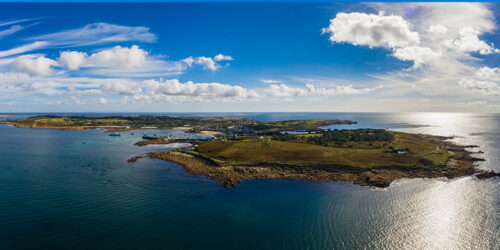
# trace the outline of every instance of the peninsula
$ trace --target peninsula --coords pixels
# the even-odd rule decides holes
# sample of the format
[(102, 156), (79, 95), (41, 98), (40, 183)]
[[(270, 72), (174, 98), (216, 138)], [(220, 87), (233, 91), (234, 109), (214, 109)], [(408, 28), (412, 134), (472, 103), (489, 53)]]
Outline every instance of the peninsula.
[(461, 146), (450, 143), (448, 137), (414, 134), (376, 129), (330, 130), (322, 127), (335, 124), (355, 124), (355, 121), (343, 120), (311, 120), (259, 121), (248, 118), (148, 116), (104, 116), (100, 117), (47, 115), (20, 119), (0, 121), (22, 128), (51, 128), (69, 130), (104, 128), (110, 131), (120, 131), (151, 128), (164, 129), (182, 129), (188, 132), (203, 132), (214, 135), (211, 139), (189, 139), (149, 138), (134, 145), (141, 146), (152, 144), (166, 144), (176, 142), (189, 142), (192, 146), (171, 151), (153, 152), (131, 158), (128, 162), (134, 162), (146, 156), (150, 158), (171, 161), (180, 164), (189, 173), (205, 176), (228, 187), (234, 186), (244, 180), (257, 179), (289, 179), (293, 180), (349, 182), (360, 185), (378, 187), (388, 187), (393, 180), (404, 178), (453, 178), (474, 175), (478, 178), (499, 177), (498, 173), (477, 169), (474, 163), (484, 160), (472, 156), (466, 148), (475, 146)]
[(405, 178), (454, 178), (464, 176), (475, 175), (479, 178), (499, 177), (498, 173), (476, 169), (475, 162), (483, 160), (473, 157), (466, 147), (452, 144), (444, 137), (388, 131), (384, 130), (362, 129), (359, 130), (344, 130), (324, 131), (319, 133), (295, 135), (279, 134), (256, 137), (243, 137), (236, 139), (227, 139), (205, 142), (194, 147), (172, 151), (155, 152), (149, 153), (149, 157), (180, 163), (188, 173), (206, 176), (230, 188), (245, 179), (288, 179), (295, 180), (349, 182), (363, 186), (388, 187), (393, 180)]

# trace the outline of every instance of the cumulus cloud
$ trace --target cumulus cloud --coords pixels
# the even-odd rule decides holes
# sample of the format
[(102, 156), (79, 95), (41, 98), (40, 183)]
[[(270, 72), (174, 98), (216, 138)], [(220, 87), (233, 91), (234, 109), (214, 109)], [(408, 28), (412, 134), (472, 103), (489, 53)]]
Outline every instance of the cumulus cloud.
[[(219, 54), (212, 58), (203, 56), (199, 57), (189, 57), (182, 60), (184, 63), (188, 65), (188, 67), (193, 67), (194, 65), (198, 65), (202, 66), (205, 70), (215, 71), (223, 67), (217, 62), (226, 61), (230, 61), (234, 60), (231, 56)], [(226, 64), (227, 67), (230, 64)]]
[(75, 51), (65, 51), (60, 53), (60, 57), (58, 58), (58, 62), (63, 65), (72, 70), (78, 70), (79, 68), (87, 63), (88, 56), (87, 53)]
[[(349, 13), (338, 13), (335, 18), (330, 20), (330, 25), (323, 29), (323, 33), (327, 33), (332, 43), (349, 43), (360, 46), (379, 47), (389, 48), (395, 58), (405, 61), (413, 61), (413, 70), (425, 66), (440, 67), (459, 71), (464, 69), (463, 61), (470, 59), (470, 53), (475, 52), (485, 55), (499, 52), (494, 46), (480, 39), (480, 35), (493, 31), (495, 27), (494, 16), (485, 3), (397, 3), (393, 4), (377, 3), (366, 4), (379, 11), (378, 15), (357, 12)], [(412, 15), (408, 15), (403, 10), (412, 8)], [(431, 63), (439, 58), (440, 64)]]
[(419, 44), (419, 37), (418, 33), (411, 30), (411, 24), (400, 16), (394, 15), (386, 15), (382, 11), (378, 15), (354, 12), (355, 13), (338, 13), (334, 19), (331, 19), (329, 27), (323, 29), (323, 33), (330, 33), (330, 40), (334, 43), (341, 43), (346, 42), (355, 45), (374, 47), (403, 47)]
[(150, 55), (148, 52), (140, 48), (136, 44), (129, 47), (116, 46), (111, 48), (103, 49), (89, 55), (85, 52), (73, 51), (67, 51), (61, 52), (58, 61), (62, 66), (75, 71), (81, 70), (75, 73), (97, 75), (101, 76), (126, 77), (153, 77), (182, 74), (187, 68), (186, 63), (181, 61), (176, 61), (164, 60), (163, 58)]
[(233, 59), (232, 57), (228, 55), (219, 54), (214, 57), (214, 61), (218, 62), (221, 61), (232, 61)]
[(476, 71), (475, 76), (480, 79), (486, 80), (499, 81), (500, 83), (500, 68), (496, 68), (482, 67)]
[(23, 55), (18, 57), (12, 62), (10, 66), (11, 70), (18, 72), (26, 73), (32, 76), (46, 76), (53, 75), (56, 71), (51, 67), (55, 66), (59, 66), (57, 62), (44, 56)]
[(155, 95), (157, 94), (171, 96), (177, 96), (194, 97), (196, 102), (205, 101), (230, 100), (234, 101), (247, 99), (258, 98), (259, 96), (256, 92), (239, 86), (217, 83), (195, 83), (190, 81), (182, 83), (177, 79), (171, 79), (167, 80), (150, 80), (144, 81), (142, 85), (150, 94)]
[(441, 54), (439, 52), (435, 52), (431, 49), (427, 47), (413, 46), (408, 47), (400, 48), (395, 49), (393, 56), (401, 60), (406, 61), (413, 61), (414, 63), (413, 68), (418, 68), (423, 65), (428, 64), (434, 61), (439, 58)]
[(480, 32), (469, 27), (465, 27), (460, 30), (460, 36), (456, 39), (451, 39), (445, 42), (448, 47), (452, 48), (461, 52), (477, 52), (483, 55), (491, 54), (500, 52), (500, 50), (494, 48), (494, 44), (489, 44), (479, 39), (478, 34), (479, 36)]
[(156, 35), (150, 32), (149, 28), (140, 26), (133, 27), (117, 25), (105, 23), (92, 23), (94, 24), (89, 24), (81, 28), (32, 37), (26, 40), (42, 41), (46, 41), (53, 45), (64, 46), (84, 46), (108, 43), (115, 42), (136, 41), (150, 43), (156, 42)]
[(212, 58), (201, 56), (203, 57), (198, 57), (194, 59), (194, 64), (201, 65), (205, 70), (209, 70), (214, 71), (218, 70), (221, 66), (215, 62)]
[(146, 58), (149, 53), (141, 49), (136, 45), (134, 45), (129, 48), (126, 47), (116, 46), (110, 49), (106, 49), (96, 53), (92, 54), (89, 58), (89, 64), (94, 65), (99, 67), (120, 68), (128, 69), (138, 67), (144, 67), (146, 63)]

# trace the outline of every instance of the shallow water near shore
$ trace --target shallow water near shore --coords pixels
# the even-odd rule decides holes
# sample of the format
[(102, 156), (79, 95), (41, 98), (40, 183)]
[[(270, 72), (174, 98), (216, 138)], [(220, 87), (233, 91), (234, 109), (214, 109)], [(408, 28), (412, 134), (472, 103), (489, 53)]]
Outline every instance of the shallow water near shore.
[[(234, 188), (226, 188), (205, 178), (185, 173), (179, 165), (158, 160), (143, 159), (127, 164), (127, 159), (139, 154), (157, 150), (164, 150), (170, 146), (138, 147), (132, 144), (141, 139), (142, 133), (175, 134), (179, 136), (180, 131), (142, 131), (124, 132), (120, 138), (109, 137), (103, 130), (65, 131), (46, 129), (22, 129), (0, 124), (0, 248), (94, 248), (245, 249), (333, 249), (373, 248), (389, 249), (498, 249), (500, 245), (500, 179), (479, 180), (469, 177), (454, 179), (416, 179), (395, 181), (388, 189), (375, 189), (344, 183), (315, 183), (281, 180), (264, 180), (246, 181)], [(400, 131), (448, 136), (455, 136), (454, 142), (465, 145), (474, 144), (485, 153), (476, 155), (487, 160), (478, 167), (500, 172), (500, 115), (440, 113), (259, 113), (170, 114), (163, 115), (233, 116), (249, 117), (261, 120), (312, 119), (348, 119), (358, 121), (356, 125), (331, 126), (331, 128), (387, 128)]]

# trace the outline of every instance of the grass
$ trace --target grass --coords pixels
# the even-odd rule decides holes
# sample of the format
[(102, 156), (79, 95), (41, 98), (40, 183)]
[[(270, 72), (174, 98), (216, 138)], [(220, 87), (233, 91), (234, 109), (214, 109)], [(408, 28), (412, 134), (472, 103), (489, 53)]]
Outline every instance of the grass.
[[(371, 146), (366, 142), (349, 142), (341, 146), (322, 146), (304, 143), (284, 141), (278, 141), (267, 139), (236, 141), (214, 141), (205, 143), (198, 146), (195, 152), (189, 152), (211, 160), (221, 166), (238, 166), (279, 165), (324, 167), (335, 166), (347, 166), (365, 168), (371, 168), (393, 166), (421, 167), (426, 168), (445, 164), (449, 156), (445, 144), (440, 141), (433, 141), (431, 137), (397, 132), (390, 132), (395, 136), (391, 142), (374, 142)], [(411, 150), (407, 153), (401, 154), (389, 152), (407, 148)], [(424, 164), (422, 157), (430, 160), (433, 164)]]

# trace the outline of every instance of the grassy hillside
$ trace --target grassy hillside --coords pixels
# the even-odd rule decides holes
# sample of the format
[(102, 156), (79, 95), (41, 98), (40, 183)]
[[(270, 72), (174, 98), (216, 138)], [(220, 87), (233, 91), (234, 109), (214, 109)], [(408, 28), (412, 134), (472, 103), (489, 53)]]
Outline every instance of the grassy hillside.
[(221, 140), (204, 143), (189, 153), (198, 155), (212, 161), (221, 166), (265, 166), (280, 165), (326, 167), (337, 166), (348, 166), (366, 168), (393, 166), (416, 166), (426, 168), (446, 164), (449, 154), (445, 144), (441, 141), (434, 140), (429, 136), (411, 134), (396, 132), (389, 132), (394, 136), (390, 142), (347, 142), (339, 146), (323, 146), (291, 141), (280, 141), (268, 139), (260, 139), (233, 141)]

